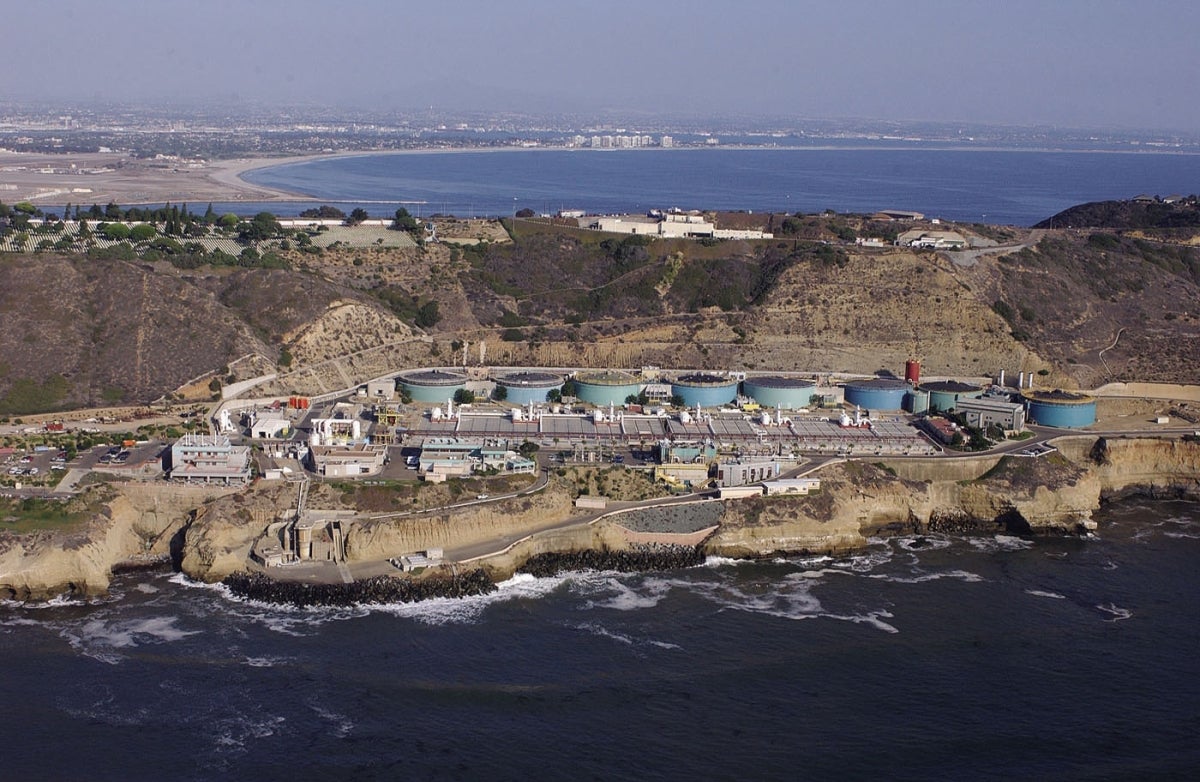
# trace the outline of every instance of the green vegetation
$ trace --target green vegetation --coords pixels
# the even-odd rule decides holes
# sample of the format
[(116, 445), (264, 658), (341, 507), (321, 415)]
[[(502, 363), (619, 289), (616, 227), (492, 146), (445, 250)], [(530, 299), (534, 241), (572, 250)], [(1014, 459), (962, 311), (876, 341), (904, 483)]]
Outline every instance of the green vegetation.
[(70, 392), (70, 383), (61, 375), (55, 374), (41, 381), (24, 378), (20, 378), (13, 381), (7, 393), (0, 397), (0, 414), (24, 414), (57, 409)]
[(0, 499), (0, 531), (22, 534), (43, 530), (67, 529), (78, 525), (87, 519), (89, 514), (86, 508), (69, 509), (67, 504), (60, 501), (34, 498), (24, 499)]

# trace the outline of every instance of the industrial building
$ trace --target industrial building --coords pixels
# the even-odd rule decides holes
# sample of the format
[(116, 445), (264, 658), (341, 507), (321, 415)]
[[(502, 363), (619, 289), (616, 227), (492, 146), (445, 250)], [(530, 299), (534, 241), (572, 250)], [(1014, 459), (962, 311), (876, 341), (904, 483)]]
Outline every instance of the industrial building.
[(581, 373), (574, 378), (576, 397), (580, 400), (598, 406), (623, 405), (627, 397), (639, 395), (642, 387), (640, 379), (628, 373), (614, 370)]
[(394, 396), (396, 385), (394, 378), (371, 380), (366, 384), (365, 389), (366, 395), (373, 399), (384, 400), (390, 400)]
[(1086, 394), (1059, 390), (1049, 391), (1041, 391), (1025, 390), (1022, 395), (1028, 410), (1028, 416), (1031, 421), (1044, 426), (1070, 428), (1081, 428), (1096, 423), (1096, 399)]
[(793, 410), (805, 408), (811, 404), (816, 385), (814, 381), (805, 379), (779, 376), (755, 376), (746, 378), (743, 382), (743, 393), (763, 407)]
[(685, 407), (717, 407), (734, 401), (737, 396), (738, 379), (732, 377), (706, 373), (692, 373), (675, 378), (671, 383), (673, 395), (681, 398)]
[(288, 419), (276, 417), (261, 417), (254, 420), (250, 427), (251, 437), (255, 439), (273, 439), (286, 438), (291, 433), (291, 424)]
[(914, 229), (900, 234), (896, 240), (896, 245), (927, 249), (937, 249), (954, 250), (963, 249), (967, 244), (966, 239), (959, 233), (952, 231), (942, 231), (918, 229)]
[(965, 418), (967, 425), (982, 429), (995, 424), (1006, 432), (1018, 432), (1024, 429), (1026, 416), (1025, 408), (1022, 404), (1008, 401), (1006, 398), (985, 396), (977, 398), (964, 398), (957, 401), (956, 411)]
[(904, 398), (910, 387), (906, 382), (893, 378), (871, 378), (873, 379), (847, 381), (843, 386), (845, 393), (845, 402), (869, 410), (902, 410)]
[(982, 395), (983, 388), (977, 385), (955, 381), (938, 381), (923, 383), (917, 388), (929, 394), (928, 405), (929, 411), (936, 412), (940, 411), (947, 412), (955, 410), (959, 400), (969, 398), (976, 398)]
[(234, 446), (227, 435), (215, 435), (186, 434), (171, 445), (169, 475), (171, 480), (182, 480), (190, 483), (197, 482), (202, 483), (243, 484), (249, 481), (251, 474), (249, 446)]
[(309, 448), (309, 467), (318, 474), (327, 477), (358, 477), (376, 474), (382, 471), (386, 457), (386, 446), (361, 443), (351, 445), (339, 446), (314, 445)]
[(466, 377), (458, 373), (437, 369), (402, 374), (399, 378), (399, 387), (415, 402), (435, 403), (444, 402), (453, 397), (456, 392), (464, 389), (467, 381)]
[(563, 377), (557, 374), (545, 372), (518, 372), (509, 374), (496, 378), (496, 386), (506, 388), (506, 401), (515, 405), (525, 405), (531, 403), (541, 403), (547, 401), (547, 394), (551, 391), (561, 388), (564, 382)]

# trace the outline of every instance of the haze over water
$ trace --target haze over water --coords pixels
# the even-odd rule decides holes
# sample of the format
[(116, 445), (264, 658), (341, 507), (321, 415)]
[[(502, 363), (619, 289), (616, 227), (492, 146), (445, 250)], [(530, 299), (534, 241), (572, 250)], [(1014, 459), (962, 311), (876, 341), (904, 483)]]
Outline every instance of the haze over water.
[[(374, 216), (389, 216), (402, 201), (413, 214), (449, 213), (458, 216), (504, 216), (526, 207), (542, 214), (577, 208), (592, 213), (635, 213), (665, 208), (805, 212), (871, 213), (883, 209), (906, 209), (949, 220), (1030, 226), (1078, 203), (1150, 195), (1191, 194), (1200, 180), (1200, 155), (1160, 153), (1004, 151), (965, 151), (936, 149), (680, 149), (676, 150), (592, 151), (557, 150), (395, 154), (343, 157), (258, 169), (244, 175), (250, 183), (308, 195), (330, 204), (362, 205)], [(270, 204), (224, 204), (243, 212), (260, 207), (291, 216), (312, 204)]]

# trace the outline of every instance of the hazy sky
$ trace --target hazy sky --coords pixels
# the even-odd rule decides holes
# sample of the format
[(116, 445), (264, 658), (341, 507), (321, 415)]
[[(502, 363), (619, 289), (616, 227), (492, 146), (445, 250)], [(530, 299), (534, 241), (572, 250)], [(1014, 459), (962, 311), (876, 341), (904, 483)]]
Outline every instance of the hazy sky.
[(47, 3), (11, 3), (0, 19), (0, 95), (12, 98), (96, 98), (137, 102), (206, 100), (234, 97), (246, 102), (308, 102), (399, 110), (423, 107), (541, 112), (749, 113), (816, 118), (862, 118), (1194, 130), (1200, 127), (1200, 5), (1192, 1), (1027, 0), (870, 2), (777, 0), (696, 0), (689, 2), (602, 0), (435, 0), (419, 3), (396, 0), (209, 0), (199, 3), (57, 0)]

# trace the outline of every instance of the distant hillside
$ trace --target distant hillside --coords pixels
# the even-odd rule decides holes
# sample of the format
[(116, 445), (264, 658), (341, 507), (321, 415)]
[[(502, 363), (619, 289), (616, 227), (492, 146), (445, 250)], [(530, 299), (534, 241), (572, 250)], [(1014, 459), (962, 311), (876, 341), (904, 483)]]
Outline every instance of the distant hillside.
[(192, 393), (206, 397), (223, 383), (271, 372), (280, 375), (262, 393), (322, 393), (408, 366), (461, 362), (463, 345), (477, 364), (481, 342), (492, 365), (606, 366), (874, 372), (899, 370), (906, 358), (921, 358), (927, 374), (972, 376), (1016, 371), (1038, 372), (1045, 384), (1094, 386), (1110, 380), (1193, 381), (1200, 354), (1200, 249), (1143, 231), (1018, 231), (980, 226), (942, 226), (1004, 246), (956, 255), (894, 247), (862, 248), (847, 240), (893, 228), (849, 216), (767, 216), (753, 216), (787, 235), (764, 241), (649, 240), (532, 221), (519, 221), (515, 240), (403, 248), (334, 248), (316, 254), (279, 248), (290, 268), (176, 267), (165, 261), (123, 261), (37, 255), (0, 255), (0, 416), (67, 407), (153, 400), (190, 382)]
[(1149, 199), (1093, 202), (1071, 207), (1037, 224), (1034, 228), (1102, 228), (1112, 230), (1166, 229), (1200, 229), (1200, 201), (1194, 195), (1168, 203), (1159, 199)]

